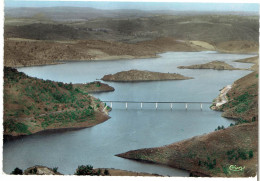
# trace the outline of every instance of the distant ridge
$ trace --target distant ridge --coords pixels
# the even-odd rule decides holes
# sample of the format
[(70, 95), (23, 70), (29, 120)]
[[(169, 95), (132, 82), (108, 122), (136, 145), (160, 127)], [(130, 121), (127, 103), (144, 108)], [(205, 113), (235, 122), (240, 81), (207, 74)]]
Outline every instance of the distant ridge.
[(188, 16), (195, 15), (208, 15), (206, 14), (215, 15), (230, 15), (253, 16), (258, 16), (258, 12), (256, 11), (241, 12), (231, 11), (184, 11), (166, 10), (142, 11), (144, 10), (128, 9), (106, 10), (87, 7), (71, 7), (67, 6), (63, 7), (60, 6), (56, 7), (41, 7), (43, 8), (35, 7), (21, 7), (17, 8), (9, 7), (5, 7), (5, 17), (11, 17), (15, 18), (19, 17), (30, 18), (40, 14), (52, 20), (58, 21), (84, 19), (86, 20), (99, 18), (103, 17), (110, 18), (122, 18), (143, 17), (147, 17), (157, 15), (184, 15)]

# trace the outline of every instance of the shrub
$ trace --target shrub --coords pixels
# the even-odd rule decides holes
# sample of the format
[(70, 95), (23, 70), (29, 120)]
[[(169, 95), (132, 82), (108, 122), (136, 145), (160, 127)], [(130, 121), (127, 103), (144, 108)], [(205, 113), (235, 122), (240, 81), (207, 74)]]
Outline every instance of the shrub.
[(222, 169), (225, 175), (226, 173), (226, 176), (229, 172), (227, 167), (222, 166)]
[(249, 154), (249, 158), (250, 160), (253, 156), (253, 151), (251, 149), (248, 154)]
[(101, 169), (98, 169), (97, 174), (97, 175), (101, 175)]
[(52, 169), (54, 173), (57, 173), (58, 169), (58, 167), (55, 167)]
[(109, 172), (106, 168), (104, 172), (105, 175), (109, 175)]
[(11, 174), (16, 175), (22, 175), (23, 174), (23, 170), (19, 169), (21, 168), (16, 167), (11, 173)]
[(244, 160), (248, 159), (247, 158), (246, 152), (242, 150), (238, 149), (237, 153), (238, 151), (238, 158), (242, 158)]
[(75, 175), (92, 175), (93, 173), (93, 166), (89, 165), (83, 166), (85, 165), (81, 165), (80, 167), (79, 165), (76, 171)]

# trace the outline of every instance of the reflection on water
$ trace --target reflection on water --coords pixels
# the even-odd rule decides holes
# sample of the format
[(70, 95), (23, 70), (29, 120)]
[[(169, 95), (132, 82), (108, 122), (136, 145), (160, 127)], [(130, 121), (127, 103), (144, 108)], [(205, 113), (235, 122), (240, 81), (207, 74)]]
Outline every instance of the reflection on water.
[[(113, 155), (135, 149), (161, 146), (213, 131), (220, 125), (229, 126), (233, 121), (222, 118), (220, 112), (211, 111), (208, 105), (203, 105), (203, 111), (200, 110), (200, 105), (189, 105), (188, 110), (185, 110), (185, 105), (181, 104), (174, 104), (172, 112), (167, 104), (159, 104), (157, 111), (154, 104), (144, 104), (142, 111), (139, 104), (128, 104), (128, 110), (125, 110), (125, 104), (113, 104), (113, 109), (110, 113), (111, 119), (103, 123), (93, 127), (79, 130), (54, 133), (45, 133), (37, 134), (12, 141), (9, 141), (4, 144), (3, 160), (4, 172), (9, 173), (16, 167), (24, 169), (34, 165), (44, 165), (52, 168), (59, 167), (59, 172), (67, 174), (73, 174), (79, 164), (90, 164), (95, 167), (108, 168), (116, 168), (126, 170), (153, 173), (174, 176), (188, 176), (188, 172), (159, 165), (143, 163), (120, 158)], [(214, 52), (172, 52), (163, 54), (159, 58), (154, 59), (113, 61), (81, 62), (46, 66), (19, 68), (19, 71), (22, 71), (31, 76), (58, 81), (77, 83), (89, 82), (102, 78), (105, 74), (114, 73), (125, 70), (136, 69), (163, 72), (179, 73), (188, 76), (194, 77), (194, 79), (178, 81), (165, 81), (130, 83), (108, 83), (115, 88), (115, 92), (93, 94), (102, 100), (159, 101), (211, 101), (219, 94), (219, 90), (226, 85), (230, 84), (237, 79), (249, 73), (249, 71), (227, 71), (205, 70), (195, 70), (177, 69), (177, 66), (205, 63), (215, 60), (220, 60), (225, 61), (237, 67), (247, 67), (251, 66), (250, 64), (232, 63), (232, 60), (246, 58), (254, 55), (247, 55), (221, 54)]]

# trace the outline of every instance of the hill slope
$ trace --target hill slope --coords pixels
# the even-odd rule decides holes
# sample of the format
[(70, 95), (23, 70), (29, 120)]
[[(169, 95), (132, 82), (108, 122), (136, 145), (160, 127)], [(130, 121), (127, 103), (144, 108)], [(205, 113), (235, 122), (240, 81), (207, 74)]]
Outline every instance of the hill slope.
[(109, 108), (107, 107), (99, 100), (83, 92), (76, 88), (74, 89), (72, 84), (64, 84), (60, 82), (55, 82), (47, 80), (41, 80), (27, 76), (23, 73), (18, 72), (16, 69), (5, 67), (4, 70), (4, 135), (18, 136), (19, 135), (26, 135), (49, 129), (74, 128), (86, 127), (93, 126), (106, 120), (109, 119), (108, 112)]
[(236, 125), (232, 125), (226, 129), (213, 132), (206, 135), (198, 136), (182, 141), (161, 147), (136, 150), (131, 151), (117, 155), (120, 157), (142, 161), (147, 161), (155, 163), (164, 164), (172, 167), (184, 169), (190, 171), (192, 175), (204, 176), (237, 177), (253, 177), (257, 174), (258, 136), (258, 68), (256, 71), (234, 82), (228, 94), (228, 102), (221, 106), (220, 110), (224, 111), (223, 116), (237, 120)]

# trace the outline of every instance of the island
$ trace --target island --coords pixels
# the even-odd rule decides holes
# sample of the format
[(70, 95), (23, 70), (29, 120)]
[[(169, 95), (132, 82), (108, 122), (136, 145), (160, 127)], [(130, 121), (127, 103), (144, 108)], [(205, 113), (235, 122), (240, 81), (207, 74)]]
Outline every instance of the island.
[(107, 120), (110, 118), (108, 113), (111, 109), (98, 99), (90, 95), (86, 92), (81, 91), (81, 89), (75, 88), (72, 83), (68, 84), (46, 80), (39, 79), (28, 76), (21, 72), (18, 72), (16, 69), (8, 67), (4, 67), (4, 116), (3, 120), (4, 130), (4, 135), (6, 138), (15, 136), (28, 135), (42, 131), (51, 130), (72, 129), (76, 129), (94, 126)]
[(213, 61), (208, 63), (202, 64), (193, 65), (187, 66), (180, 66), (177, 68), (182, 69), (206, 69), (223, 70), (242, 70), (238, 68), (236, 68), (222, 61)]
[[(120, 157), (140, 161), (167, 165), (171, 167), (183, 169), (189, 171), (191, 176), (233, 177), (255, 177), (257, 170), (258, 140), (258, 76), (259, 72), (257, 68), (251, 73), (239, 79), (232, 84), (225, 87), (221, 90), (220, 94), (213, 102), (212, 109), (220, 111), (223, 111), (222, 116), (228, 118), (236, 120), (235, 124), (231, 123), (229, 127), (219, 126), (215, 131), (208, 134), (193, 137), (185, 140), (161, 147), (138, 149), (115, 155)], [(258, 59), (256, 65), (258, 68)]]
[(164, 73), (147, 71), (135, 70), (131, 70), (127, 71), (124, 71), (113, 74), (106, 75), (101, 79), (104, 81), (124, 82), (133, 82), (150, 81), (154, 81), (173, 80), (181, 80), (192, 79), (192, 77), (186, 77), (182, 75), (174, 73)]
[(92, 93), (109, 92), (114, 91), (115, 89), (107, 84), (102, 83), (99, 81), (96, 81), (92, 82), (84, 84), (73, 84), (73, 87), (79, 89), (79, 90), (84, 92), (87, 93)]

